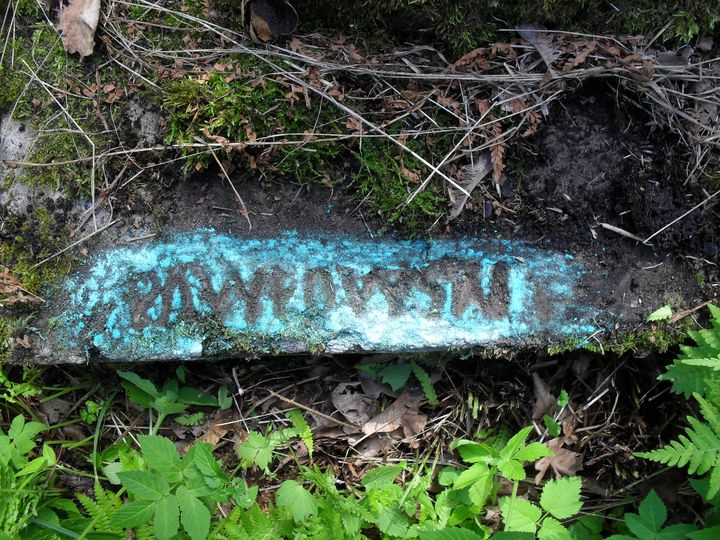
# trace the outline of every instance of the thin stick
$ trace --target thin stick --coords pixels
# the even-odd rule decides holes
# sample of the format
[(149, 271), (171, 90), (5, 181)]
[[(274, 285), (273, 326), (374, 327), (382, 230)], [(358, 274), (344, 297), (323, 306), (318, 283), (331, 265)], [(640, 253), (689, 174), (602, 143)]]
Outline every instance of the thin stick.
[(103, 231), (119, 222), (119, 220), (114, 220), (99, 229), (97, 229), (91, 233), (73, 243), (59, 251), (36, 264), (29, 268), (32, 270), (53, 259), (65, 252), (73, 248), (83, 242)]
[(623, 229), (607, 223), (602, 222), (598, 224), (606, 229), (621, 235), (632, 239), (642, 243), (647, 242), (640, 237)]
[(644, 240), (640, 240), (645, 244), (654, 237), (681, 220), (693, 212), (707, 203), (716, 196), (720, 193), (720, 189), (709, 196), (704, 200), (680, 216), (672, 221), (661, 228)]
[(234, 185), (227, 172), (221, 162), (212, 148), (208, 147), (208, 149), (222, 172), (223, 175), (230, 185), (234, 193), (238, 203), (240, 207), (240, 211), (241, 215), (245, 218), (249, 226), (249, 230), (252, 230), (252, 224), (250, 220), (248, 211), (244, 202), (242, 198), (237, 190)]
[(268, 389), (268, 392), (274, 397), (294, 406), (302, 409), (310, 413), (321, 417), (336, 424), (356, 430), (358, 429), (357, 427), (316, 410), (304, 405), (289, 398), (283, 396), (273, 391)]

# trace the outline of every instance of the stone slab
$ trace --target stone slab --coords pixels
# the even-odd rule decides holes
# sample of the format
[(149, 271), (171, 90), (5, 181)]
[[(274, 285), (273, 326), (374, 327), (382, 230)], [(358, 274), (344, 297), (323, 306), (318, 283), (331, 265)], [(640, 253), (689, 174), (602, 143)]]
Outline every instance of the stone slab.
[[(122, 211), (114, 217), (97, 213), (100, 232), (81, 244), (85, 260), (64, 280), (43, 295), (47, 302), (32, 319), (31, 351), (16, 347), (16, 361), (51, 362), (178, 360), (321, 352), (338, 353), (492, 349), (525, 349), (611, 340), (621, 332), (637, 329), (652, 311), (670, 302), (677, 311), (702, 302), (695, 280), (677, 258), (612, 237), (600, 243), (583, 239), (571, 244), (487, 228), (459, 232), (446, 231), (427, 241), (378, 234), (381, 223), (358, 215), (354, 199), (320, 188), (299, 191), (285, 182), (264, 186), (247, 182), (238, 188), (252, 214), (252, 226), (230, 206), (233, 195), (220, 182), (200, 179), (179, 182), (169, 191), (159, 186), (152, 212)], [(77, 236), (92, 235), (90, 222)]]
[(304, 236), (290, 232), (271, 239), (243, 239), (209, 230), (197, 230), (143, 246), (112, 249), (100, 253), (50, 301), (57, 311), (53, 322), (61, 341), (72, 355), (82, 358), (90, 350), (110, 360), (188, 359), (231, 350), (238, 344), (267, 351), (300, 352), (319, 350), (336, 353), (358, 351), (400, 351), (457, 348), (586, 337), (598, 330), (597, 312), (581, 284), (586, 269), (569, 254), (536, 249), (519, 242), (486, 240), (372, 241), (349, 237)]

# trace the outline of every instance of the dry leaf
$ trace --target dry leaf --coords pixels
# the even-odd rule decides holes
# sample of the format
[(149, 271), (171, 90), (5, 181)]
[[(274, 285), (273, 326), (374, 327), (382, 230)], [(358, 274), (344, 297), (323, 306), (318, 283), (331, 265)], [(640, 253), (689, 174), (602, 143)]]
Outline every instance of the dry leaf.
[[(493, 168), (489, 151), (485, 151), (476, 159), (474, 163), (467, 165), (464, 169), (464, 179), (457, 183), (471, 195), (473, 191)], [(469, 196), (452, 188), (449, 188), (450, 196), (453, 202), (449, 214), (448, 220), (452, 220), (458, 217), (461, 213), (469, 199)]]
[(78, 53), (83, 57), (92, 55), (94, 48), (94, 38), (99, 18), (100, 6), (100, 0), (71, 0), (69, 5), (62, 10), (59, 20), (58, 28), (62, 33), (61, 39), (65, 50), (70, 53)]
[(416, 436), (422, 432), (427, 424), (428, 420), (427, 416), (423, 414), (417, 414), (407, 413), (402, 418), (402, 426), (404, 437), (405, 437), (404, 442), (409, 443), (411, 447), (415, 448), (419, 447), (418, 441), (414, 440)]
[(577, 472), (583, 469), (582, 458), (580, 454), (563, 448), (563, 445), (568, 441), (568, 437), (561, 437), (547, 441), (546, 446), (555, 454), (550, 457), (544, 457), (538, 460), (535, 464), (535, 468), (538, 472), (535, 478), (536, 486), (541, 481), (546, 474), (551, 467), (557, 479), (564, 475), (569, 476), (575, 476)]
[(535, 400), (533, 407), (532, 416), (533, 420), (537, 420), (543, 417), (547, 412), (551, 408), (556, 404), (556, 400), (555, 396), (551, 394), (548, 387), (539, 375), (535, 371), (533, 374), (533, 385)]
[(7, 267), (0, 266), (0, 305), (5, 304), (10, 304), (28, 302), (44, 302), (44, 299), (30, 292), (24, 288), (18, 279), (13, 276)]
[(537, 50), (547, 67), (550, 74), (554, 77), (555, 75), (552, 65), (558, 54), (551, 46), (553, 39), (553, 35), (541, 31), (546, 29), (539, 25), (522, 25), (519, 30), (520, 36), (531, 44)]
[(336, 408), (346, 419), (350, 423), (354, 425), (361, 426), (365, 424), (370, 418), (369, 412), (372, 401), (369, 397), (360, 392), (353, 392), (352, 388), (358, 386), (359, 383), (341, 383), (336, 386), (331, 395), (331, 399), (333, 404)]
[(418, 408), (424, 399), (422, 394), (416, 395), (406, 389), (388, 408), (365, 423), (362, 428), (363, 433), (370, 435), (376, 433), (388, 433), (394, 431), (402, 426), (403, 422), (403, 417), (407, 414), (418, 415)]
[(491, 159), (493, 166), (495, 183), (499, 186), (500, 180), (502, 176), (502, 173), (505, 167), (504, 158), (506, 150), (506, 143), (501, 138), (503, 133), (501, 125), (496, 123), (493, 128), (498, 142), (491, 148)]

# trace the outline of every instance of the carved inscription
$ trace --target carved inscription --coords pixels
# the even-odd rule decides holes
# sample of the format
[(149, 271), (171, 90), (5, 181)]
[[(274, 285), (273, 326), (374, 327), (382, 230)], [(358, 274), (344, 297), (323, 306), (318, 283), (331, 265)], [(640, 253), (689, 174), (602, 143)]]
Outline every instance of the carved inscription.
[[(236, 332), (248, 332), (273, 338), (328, 342), (339, 347), (391, 350), (416, 349), (441, 346), (477, 345), (546, 333), (566, 335), (593, 331), (591, 309), (577, 305), (574, 290), (582, 269), (564, 254), (532, 249), (518, 243), (470, 240), (423, 242), (366, 242), (353, 239), (312, 239), (293, 234), (270, 240), (243, 240), (204, 230), (174, 237), (171, 242), (151, 244), (139, 250), (119, 249), (101, 254), (86, 273), (70, 281), (68, 307), (62, 312), (68, 341), (77, 344), (89, 342), (109, 357), (183, 357), (202, 349), (204, 321), (211, 320)], [(570, 325), (564, 316), (569, 309), (575, 315)]]

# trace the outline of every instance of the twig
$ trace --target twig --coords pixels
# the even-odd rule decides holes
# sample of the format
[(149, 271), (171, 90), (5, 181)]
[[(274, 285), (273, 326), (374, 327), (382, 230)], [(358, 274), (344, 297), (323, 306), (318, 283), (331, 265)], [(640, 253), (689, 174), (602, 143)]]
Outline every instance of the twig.
[(274, 397), (294, 406), (302, 409), (314, 415), (316, 415), (336, 424), (339, 425), (350, 428), (354, 430), (358, 429), (357, 427), (350, 424), (337, 419), (329, 415), (323, 413), (312, 408), (295, 401), (289, 398), (283, 396), (273, 391), (268, 389), (268, 392)]
[(78, 245), (83, 242), (96, 235), (119, 222), (119, 220), (114, 220), (105, 225), (73, 243), (29, 268), (32, 270), (53, 259)]
[(647, 242), (665, 230), (686, 217), (693, 212), (703, 206), (712, 199), (720, 193), (720, 189), (712, 194), (692, 208), (683, 214), (661, 228), (644, 240), (640, 240), (647, 245)]

